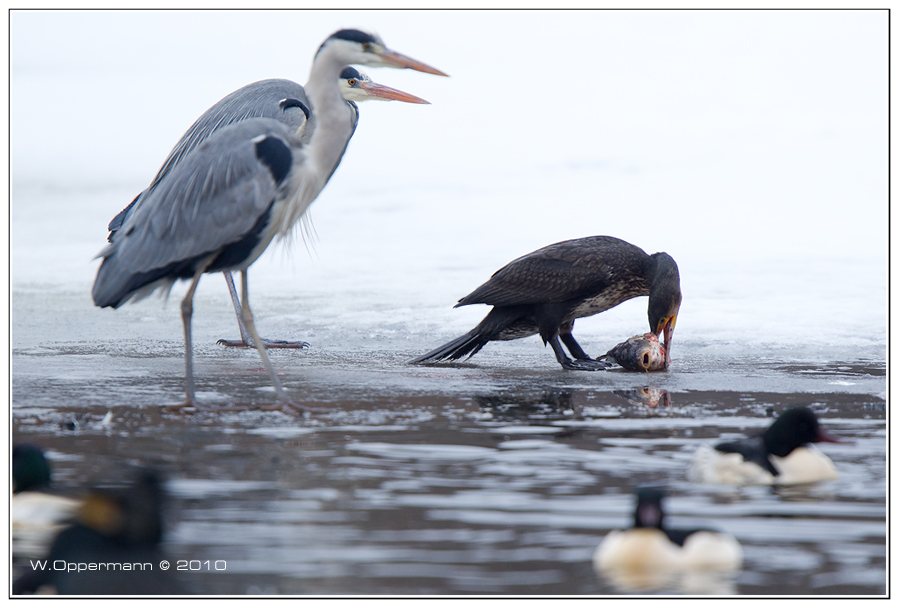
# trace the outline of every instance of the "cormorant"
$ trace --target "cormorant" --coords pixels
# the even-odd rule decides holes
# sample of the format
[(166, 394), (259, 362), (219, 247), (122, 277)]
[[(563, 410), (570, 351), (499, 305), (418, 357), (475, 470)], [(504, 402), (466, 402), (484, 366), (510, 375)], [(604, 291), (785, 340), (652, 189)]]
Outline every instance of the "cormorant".
[[(612, 364), (590, 358), (571, 335), (575, 319), (600, 313), (634, 297), (649, 295), (648, 313), (650, 330), (658, 335), (665, 333), (666, 367), (669, 363), (672, 337), (682, 298), (678, 268), (673, 258), (664, 252), (649, 255), (640, 248), (615, 237), (593, 236), (552, 244), (514, 260), (493, 274), (490, 280), (459, 301), (454, 307), (480, 303), (494, 306), (484, 320), (468, 333), (410, 362), (414, 364), (471, 357), (490, 341), (518, 339), (539, 333), (545, 344), (549, 343), (563, 369), (586, 370), (604, 370)], [(567, 356), (560, 342), (565, 345), (574, 360)]]

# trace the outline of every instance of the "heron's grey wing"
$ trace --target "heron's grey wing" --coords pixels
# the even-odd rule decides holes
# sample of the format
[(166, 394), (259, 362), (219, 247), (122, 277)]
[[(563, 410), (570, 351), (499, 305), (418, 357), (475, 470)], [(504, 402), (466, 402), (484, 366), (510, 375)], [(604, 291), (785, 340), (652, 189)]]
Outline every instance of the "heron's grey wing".
[(233, 92), (219, 101), (200, 116), (175, 145), (148, 188), (137, 196), (130, 204), (112, 219), (108, 226), (110, 242), (137, 205), (193, 150), (219, 129), (249, 118), (270, 118), (286, 124), (295, 132), (301, 132), (301, 141), (305, 144), (311, 138), (315, 122), (310, 103), (302, 86), (292, 81), (284, 79), (269, 79), (249, 84)]
[(499, 270), (484, 284), (458, 302), (457, 306), (480, 303), (498, 306), (524, 305), (545, 302), (562, 302), (575, 298), (582, 298), (599, 292), (612, 283), (631, 276), (637, 281), (643, 281), (644, 269), (648, 256), (643, 250), (619, 239), (608, 237), (588, 237), (581, 239), (570, 240), (547, 246), (514, 260)]
[(285, 123), (295, 132), (305, 125), (303, 132), (303, 140), (307, 142), (315, 126), (307, 123), (307, 119), (312, 124), (311, 105), (302, 86), (292, 81), (284, 79), (269, 79), (249, 84), (231, 93), (204, 112), (186, 132), (172, 150), (149, 187), (154, 188), (184, 157), (198, 146), (217, 130), (237, 122), (252, 118), (269, 118)]
[(134, 207), (138, 202), (144, 193), (143, 191), (135, 197), (129, 205), (117, 214), (110, 222), (107, 229), (110, 233), (108, 241), (112, 241), (115, 234), (131, 213)]
[(211, 137), (174, 169), (168, 178), (140, 204), (122, 226), (116, 238), (101, 254), (105, 258), (94, 285), (94, 299), (98, 306), (116, 306), (138, 289), (165, 277), (184, 277), (192, 275), (198, 262), (244, 239), (250, 232), (264, 229), (259, 223), (268, 213), (293, 162), (292, 145), (297, 145), (289, 129), (282, 123), (268, 119), (250, 119), (225, 128)]

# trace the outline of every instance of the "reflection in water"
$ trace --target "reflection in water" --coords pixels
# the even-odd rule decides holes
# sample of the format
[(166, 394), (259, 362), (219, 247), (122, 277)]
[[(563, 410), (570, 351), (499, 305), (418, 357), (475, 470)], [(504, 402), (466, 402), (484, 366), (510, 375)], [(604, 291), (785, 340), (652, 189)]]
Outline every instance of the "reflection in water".
[[(477, 396), (473, 398), (480, 408), (496, 417), (510, 419), (537, 419), (580, 418), (584, 415), (579, 402), (573, 399), (573, 391), (558, 389), (550, 389), (538, 394), (532, 393), (485, 395)], [(624, 390), (615, 390), (610, 393), (625, 399), (629, 404), (651, 408), (660, 407), (670, 407), (674, 404), (669, 391), (652, 386), (645, 386)]]
[(643, 405), (652, 408), (659, 406), (666, 408), (671, 407), (673, 403), (670, 392), (666, 390), (650, 386), (646, 386), (627, 390), (616, 390), (613, 393), (625, 399), (632, 404), (637, 405)]
[(543, 419), (566, 418), (580, 415), (580, 409), (572, 402), (572, 392), (563, 390), (549, 390), (536, 397), (532, 394), (520, 395), (503, 395), (477, 396), (473, 398), (482, 411), (491, 413), (495, 417), (499, 419)]
[[(490, 394), (476, 398), (441, 395), (377, 395), (377, 399), (333, 401), (328, 412), (303, 419), (272, 411), (166, 413), (157, 408), (116, 408), (106, 426), (93, 425), (107, 415), (105, 406), (75, 412), (91, 423), (73, 431), (60, 428), (57, 421), (71, 419), (73, 412), (48, 408), (14, 409), (14, 436), (52, 448), (60, 487), (83, 487), (90, 477), (113, 470), (113, 463), (159, 460), (169, 474), (170, 526), (162, 549), (171, 559), (223, 560), (228, 570), (190, 573), (190, 591), (207, 594), (570, 594), (619, 594), (637, 592), (772, 594), (883, 594), (885, 589), (885, 413), (864, 408), (873, 398), (823, 393), (816, 398), (829, 410), (822, 416), (829, 430), (853, 442), (827, 446), (842, 478), (792, 489), (790, 498), (767, 487), (734, 488), (690, 483), (684, 475), (694, 449), (722, 436), (760, 427), (767, 407), (782, 409), (796, 397), (714, 392), (681, 392), (672, 408), (650, 408), (609, 390), (564, 388)], [(687, 529), (708, 526), (734, 534), (744, 548), (744, 566), (735, 580), (704, 581), (702, 575), (683, 573), (663, 582), (596, 575), (591, 561), (595, 548), (610, 531), (627, 527), (634, 485), (665, 480), (670, 492), (666, 505), (674, 522)], [(636, 387), (633, 396), (654, 394)]]
[(717, 570), (686, 570), (662, 568), (641, 568), (615, 567), (603, 569), (598, 567), (597, 574), (610, 583), (617, 592), (626, 593), (675, 593), (691, 595), (737, 595), (737, 588), (735, 582), (736, 572), (732, 570), (721, 571)]

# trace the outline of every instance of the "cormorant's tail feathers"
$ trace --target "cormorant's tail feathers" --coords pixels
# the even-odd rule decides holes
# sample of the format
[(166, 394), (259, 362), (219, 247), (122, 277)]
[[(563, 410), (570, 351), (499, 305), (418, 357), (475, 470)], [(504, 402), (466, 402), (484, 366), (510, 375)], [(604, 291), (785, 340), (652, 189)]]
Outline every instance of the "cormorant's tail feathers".
[(475, 355), (489, 340), (483, 337), (478, 327), (465, 334), (445, 344), (438, 348), (408, 362), (408, 364), (416, 364), (434, 362), (445, 360), (457, 360)]

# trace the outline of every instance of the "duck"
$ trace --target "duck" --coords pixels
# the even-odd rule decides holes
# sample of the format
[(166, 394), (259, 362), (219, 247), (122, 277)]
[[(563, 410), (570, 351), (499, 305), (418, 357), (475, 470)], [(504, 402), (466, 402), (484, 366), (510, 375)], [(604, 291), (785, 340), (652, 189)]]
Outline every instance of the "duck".
[(641, 487), (635, 493), (634, 527), (624, 530), (614, 530), (607, 534), (597, 548), (593, 556), (594, 569), (620, 588), (627, 590), (658, 588), (674, 584), (701, 592), (721, 592), (726, 577), (742, 566), (743, 550), (736, 538), (728, 533), (707, 529), (686, 530), (670, 528), (664, 525), (665, 516), (662, 504), (666, 491), (659, 487)]
[(13, 536), (13, 554), (19, 557), (37, 557), (44, 554), (55, 535), (65, 527), (70, 519), (74, 517), (81, 505), (78, 500), (55, 493), (52, 484), (52, 470), (43, 450), (37, 445), (24, 443), (14, 446), (12, 454), (13, 494), (11, 502), (11, 525)]
[(763, 432), (747, 437), (720, 443), (714, 446), (705, 445), (696, 450), (687, 473), (688, 479), (695, 482), (744, 485), (792, 485), (809, 484), (838, 478), (838, 472), (832, 460), (811, 444), (820, 442), (840, 443), (844, 441), (822, 430), (814, 412), (806, 406), (787, 409)]
[[(159, 547), (163, 534), (162, 508), (164, 497), (161, 475), (154, 470), (139, 468), (131, 476), (131, 482), (110, 487), (99, 487), (92, 489), (80, 504), (73, 522), (56, 536), (43, 560), (30, 560), (13, 584), (13, 594), (108, 595), (164, 595), (184, 593), (183, 587), (172, 572), (160, 567), (165, 558)], [(77, 566), (57, 570), (49, 566), (63, 563)]]

